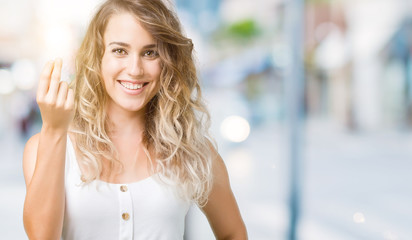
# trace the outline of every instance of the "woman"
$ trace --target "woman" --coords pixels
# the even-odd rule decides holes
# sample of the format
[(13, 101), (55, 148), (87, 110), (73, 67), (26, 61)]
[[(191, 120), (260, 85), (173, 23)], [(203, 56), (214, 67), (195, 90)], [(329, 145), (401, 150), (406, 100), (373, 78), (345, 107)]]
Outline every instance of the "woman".
[(109, 0), (100, 7), (91, 22), (76, 59), (76, 77), (70, 86), (60, 80), (62, 63), (60, 59), (48, 62), (42, 71), (37, 93), (37, 100), (43, 120), (41, 132), (32, 137), (26, 144), (23, 159), (23, 167), (27, 190), (24, 208), (24, 224), (28, 237), (34, 239), (183, 239), (184, 220), (190, 204), (195, 202), (206, 215), (217, 239), (247, 239), (246, 229), (230, 187), (225, 165), (208, 138), (208, 113), (201, 100), (201, 93), (192, 56), (193, 46), (191, 40), (183, 36), (178, 19), (160, 0)]

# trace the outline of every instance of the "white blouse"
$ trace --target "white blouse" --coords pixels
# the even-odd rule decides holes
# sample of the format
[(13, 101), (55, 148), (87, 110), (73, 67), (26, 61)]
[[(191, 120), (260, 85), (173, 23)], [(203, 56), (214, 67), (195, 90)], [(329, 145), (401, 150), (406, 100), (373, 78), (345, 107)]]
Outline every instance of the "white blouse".
[(182, 240), (184, 233), (185, 217), (191, 204), (178, 197), (173, 188), (159, 182), (156, 175), (147, 178), (136, 182), (124, 184), (112, 184), (97, 180), (85, 185), (81, 180), (81, 173), (72, 144), (69, 137), (67, 137), (65, 188), (66, 196), (62, 240), (69, 240), (141, 240)]

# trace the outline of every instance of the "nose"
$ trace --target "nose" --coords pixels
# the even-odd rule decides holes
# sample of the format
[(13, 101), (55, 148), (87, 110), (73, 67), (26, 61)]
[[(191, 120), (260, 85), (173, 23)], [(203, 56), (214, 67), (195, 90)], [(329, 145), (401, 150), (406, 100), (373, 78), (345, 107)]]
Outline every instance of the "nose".
[(130, 58), (127, 64), (128, 64), (127, 69), (128, 70), (128, 74), (130, 77), (137, 78), (143, 76), (144, 74), (142, 59), (138, 56), (134, 56)]

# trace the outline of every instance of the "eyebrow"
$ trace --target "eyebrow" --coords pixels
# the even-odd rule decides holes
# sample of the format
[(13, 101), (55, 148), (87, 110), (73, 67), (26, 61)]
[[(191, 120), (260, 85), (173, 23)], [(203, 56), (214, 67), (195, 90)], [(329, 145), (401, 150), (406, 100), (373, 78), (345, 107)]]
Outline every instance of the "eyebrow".
[(113, 45), (119, 45), (125, 47), (130, 47), (130, 45), (126, 43), (122, 42), (112, 42), (108, 44), (108, 46)]
[[(130, 47), (130, 44), (122, 42), (112, 42), (108, 44), (108, 46), (113, 45), (118, 45), (124, 47)], [(150, 44), (143, 46), (143, 49), (156, 48), (157, 45), (155, 44)]]

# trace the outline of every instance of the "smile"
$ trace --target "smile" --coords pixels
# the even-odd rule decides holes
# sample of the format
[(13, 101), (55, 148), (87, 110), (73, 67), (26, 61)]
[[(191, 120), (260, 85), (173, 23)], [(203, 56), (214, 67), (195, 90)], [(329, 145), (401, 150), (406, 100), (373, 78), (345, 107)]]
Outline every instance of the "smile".
[(137, 83), (126, 81), (118, 80), (118, 81), (125, 89), (132, 90), (139, 90), (141, 89), (149, 83), (150, 82), (141, 82)]
[(120, 82), (120, 84), (124, 87), (128, 89), (134, 90), (139, 89), (143, 87), (143, 83), (138, 84), (136, 83), (124, 82)]

